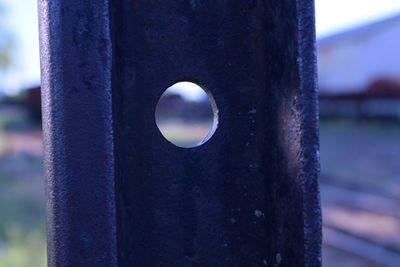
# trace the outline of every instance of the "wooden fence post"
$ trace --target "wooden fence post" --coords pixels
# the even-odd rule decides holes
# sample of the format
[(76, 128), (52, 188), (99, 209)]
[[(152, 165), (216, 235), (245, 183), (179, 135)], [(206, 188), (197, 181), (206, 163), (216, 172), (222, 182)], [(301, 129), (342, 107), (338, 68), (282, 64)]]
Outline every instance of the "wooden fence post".
[[(100, 1), (76, 0), (39, 0), (44, 124), (49, 266), (321, 266), (321, 222), (318, 183), (318, 131), (315, 50), (314, 8), (312, 0), (283, 1), (241, 0), (221, 1), (197, 0), (158, 1), (152, 0), (104, 0)], [(178, 148), (163, 138), (155, 123), (154, 112), (159, 97), (167, 87), (179, 81), (193, 81), (209, 89), (219, 107), (219, 123), (216, 132), (207, 143), (195, 148)]]

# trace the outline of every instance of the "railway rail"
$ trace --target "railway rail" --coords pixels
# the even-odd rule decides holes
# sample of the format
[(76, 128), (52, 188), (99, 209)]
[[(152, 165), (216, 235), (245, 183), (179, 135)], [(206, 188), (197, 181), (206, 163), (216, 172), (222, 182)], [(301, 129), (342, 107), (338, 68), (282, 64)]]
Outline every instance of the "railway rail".
[(400, 267), (400, 210), (397, 208), (399, 204), (399, 200), (394, 198), (371, 193), (363, 192), (327, 184), (321, 183), (321, 189), (323, 213), (323, 225), (324, 245), (347, 253), (372, 263), (376, 266)]

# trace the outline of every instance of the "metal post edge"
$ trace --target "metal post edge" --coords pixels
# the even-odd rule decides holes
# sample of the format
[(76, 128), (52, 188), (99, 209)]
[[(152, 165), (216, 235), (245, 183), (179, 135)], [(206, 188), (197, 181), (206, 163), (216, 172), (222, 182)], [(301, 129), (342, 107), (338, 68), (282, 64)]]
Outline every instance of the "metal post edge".
[(45, 156), (44, 161), (46, 180), (48, 260), (48, 266), (117, 266), (115, 199), (111, 88), (111, 70), (112, 52), (109, 25), (109, 5), (108, 0), (98, 2), (73, 0), (38, 0), (40, 37), (42, 88), (42, 98), (44, 145)]

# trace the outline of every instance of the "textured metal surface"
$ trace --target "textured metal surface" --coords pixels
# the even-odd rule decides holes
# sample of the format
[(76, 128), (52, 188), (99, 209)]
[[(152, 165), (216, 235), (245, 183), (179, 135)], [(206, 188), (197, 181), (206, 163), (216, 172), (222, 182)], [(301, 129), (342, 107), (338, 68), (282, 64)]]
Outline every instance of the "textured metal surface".
[[(315, 64), (314, 10), (312, 0), (246, 1), (177, 0), (173, 1), (139, 0), (88, 1), (40, 0), (43, 95), (48, 211), (49, 266), (320, 266), (321, 224), (318, 185), (318, 139)], [(154, 113), (158, 99), (165, 89), (176, 82), (185, 80), (195, 82), (211, 90), (219, 109), (219, 125), (213, 137), (199, 148), (180, 148), (169, 143), (157, 129)]]
[[(317, 181), (318, 167), (318, 146), (315, 75), (313, 1), (263, 1), (183, 1), (122, 0), (112, 2), (113, 78), (113, 116), (114, 120), (117, 203), (118, 258), (120, 266), (320, 266), (321, 224)], [(201, 147), (187, 149), (175, 147), (162, 137), (154, 121), (154, 110), (159, 97), (168, 86), (183, 80), (194, 81), (209, 89), (213, 95), (219, 108), (219, 126), (213, 137)]]
[(108, 19), (108, 4), (106, 0), (102, 1), (53, 0), (49, 1), (39, 0), (41, 45), (42, 101), (44, 114), (43, 121), (44, 135), (47, 207), (47, 230), (49, 266), (116, 266), (116, 242), (114, 176), (111, 107), (111, 48)]

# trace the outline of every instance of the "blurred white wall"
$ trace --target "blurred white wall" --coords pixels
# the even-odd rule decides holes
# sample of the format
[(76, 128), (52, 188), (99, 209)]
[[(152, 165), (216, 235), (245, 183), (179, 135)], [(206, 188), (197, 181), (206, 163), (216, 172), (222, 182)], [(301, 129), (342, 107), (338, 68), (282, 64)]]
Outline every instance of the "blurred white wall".
[(396, 80), (400, 80), (400, 15), (355, 29), (330, 36), (318, 40), (318, 71), (320, 92), (323, 94), (338, 94), (363, 90), (373, 81), (380, 78)]

